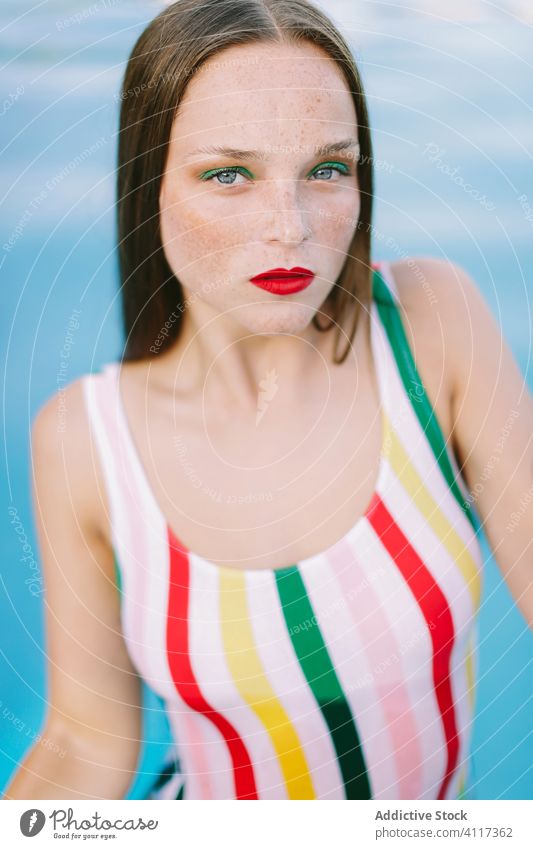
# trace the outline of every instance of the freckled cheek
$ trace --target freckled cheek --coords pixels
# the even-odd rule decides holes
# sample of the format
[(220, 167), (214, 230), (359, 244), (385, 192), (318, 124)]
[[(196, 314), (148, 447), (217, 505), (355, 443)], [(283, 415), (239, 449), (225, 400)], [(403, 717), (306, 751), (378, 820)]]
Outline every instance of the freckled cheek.
[(195, 265), (205, 270), (219, 269), (225, 263), (224, 252), (233, 246), (242, 243), (242, 224), (238, 223), (237, 219), (224, 221), (224, 217), (213, 213), (207, 214), (204, 210), (200, 211), (189, 205), (173, 203), (173, 208), (162, 209), (160, 219), (162, 240), (167, 258), (172, 268)]
[(330, 246), (340, 251), (347, 250), (354, 235), (360, 213), (360, 203), (352, 199), (348, 204), (338, 204), (322, 209), (316, 220), (315, 226), (319, 235), (320, 241), (324, 246)]

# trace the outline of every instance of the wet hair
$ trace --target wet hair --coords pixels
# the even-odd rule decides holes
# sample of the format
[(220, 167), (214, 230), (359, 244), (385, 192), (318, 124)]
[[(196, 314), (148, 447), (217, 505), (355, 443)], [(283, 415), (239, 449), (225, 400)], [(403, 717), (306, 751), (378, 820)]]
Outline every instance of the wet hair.
[[(361, 311), (370, 307), (372, 274), (370, 254), (373, 189), (372, 152), (367, 106), (361, 78), (348, 44), (327, 15), (306, 0), (179, 0), (167, 7), (151, 21), (135, 43), (126, 68), (120, 95), (121, 100), (117, 180), (118, 256), (125, 337), (124, 361), (141, 360), (168, 349), (178, 339), (184, 316), (183, 288), (167, 262), (161, 239), (159, 216), (159, 197), (173, 121), (189, 81), (205, 62), (227, 48), (256, 43), (300, 44), (308, 41), (320, 48), (340, 67), (352, 96), (358, 125), (359, 154), (357, 176), (361, 200), (360, 213), (343, 267), (330, 293), (313, 319), (314, 327), (324, 332), (336, 327), (334, 362), (343, 363), (353, 341)], [(345, 352), (339, 357), (337, 349), (341, 340), (346, 342)], [(343, 326), (351, 315), (351, 328), (347, 331)], [(171, 321), (179, 304), (178, 317)]]

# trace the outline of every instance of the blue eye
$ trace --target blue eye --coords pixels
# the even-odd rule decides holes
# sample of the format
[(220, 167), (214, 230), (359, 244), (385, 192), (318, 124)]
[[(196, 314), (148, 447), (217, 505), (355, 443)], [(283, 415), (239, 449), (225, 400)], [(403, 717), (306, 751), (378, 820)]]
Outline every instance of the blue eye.
[[(321, 172), (330, 172), (330, 174), (334, 172), (340, 173), (342, 175), (349, 175), (351, 172), (349, 167), (341, 163), (324, 163), (319, 166), (312, 172), (312, 177)], [(332, 180), (318, 180), (321, 181), (328, 182)]]
[[(228, 175), (234, 177), (239, 174), (243, 177), (243, 172), (250, 173), (245, 169), (241, 168), (234, 166), (236, 167), (229, 167), (210, 170), (201, 175), (200, 179), (203, 181), (209, 181), (224, 175)], [(222, 182), (218, 182), (218, 185), (241, 185), (235, 182), (235, 178), (231, 180), (223, 180)]]

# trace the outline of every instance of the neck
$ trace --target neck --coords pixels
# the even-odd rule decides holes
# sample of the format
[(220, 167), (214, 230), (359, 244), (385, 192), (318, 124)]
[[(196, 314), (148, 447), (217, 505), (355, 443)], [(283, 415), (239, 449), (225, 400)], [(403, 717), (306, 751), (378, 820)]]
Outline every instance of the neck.
[(203, 304), (196, 304), (185, 313), (179, 341), (154, 364), (165, 384), (174, 389), (178, 385), (188, 398), (197, 398), (202, 404), (217, 410), (221, 415), (239, 412), (255, 416), (262, 399), (276, 396), (276, 403), (292, 403), (300, 398), (304, 401), (311, 381), (319, 380), (327, 391), (330, 369), (333, 365), (333, 345), (336, 327), (326, 332), (319, 332), (310, 321), (300, 332), (252, 333), (227, 315), (222, 316)]

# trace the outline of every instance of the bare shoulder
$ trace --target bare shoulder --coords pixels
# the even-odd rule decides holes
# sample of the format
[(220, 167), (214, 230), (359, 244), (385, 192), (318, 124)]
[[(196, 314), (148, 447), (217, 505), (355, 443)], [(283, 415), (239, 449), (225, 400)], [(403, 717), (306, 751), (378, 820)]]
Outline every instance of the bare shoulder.
[(414, 256), (389, 263), (398, 286), (399, 293), (406, 302), (413, 305), (423, 297), (422, 305), (427, 304), (445, 309), (450, 306), (457, 305), (457, 299), (467, 297), (479, 291), (473, 280), (461, 265), (453, 261), (435, 257), (418, 257)]
[(445, 391), (450, 399), (459, 391), (465, 372), (465, 363), (472, 354), (472, 341), (475, 335), (475, 326), (490, 321), (488, 308), (477, 286), (469, 274), (458, 264), (444, 259), (429, 257), (414, 257), (390, 263), (390, 268), (397, 285), (401, 311), (409, 340), (422, 371), (440, 374), (440, 391)]
[(103, 500), (104, 487), (100, 466), (97, 460), (87, 412), (84, 391), (84, 375), (56, 392), (40, 407), (33, 419), (31, 433), (31, 463), (33, 475), (39, 475), (42, 491), (49, 492), (52, 498), (59, 488), (67, 487), (69, 497), (75, 506), (77, 515), (84, 530), (96, 536), (107, 538), (106, 527), (107, 508)]

